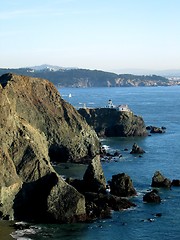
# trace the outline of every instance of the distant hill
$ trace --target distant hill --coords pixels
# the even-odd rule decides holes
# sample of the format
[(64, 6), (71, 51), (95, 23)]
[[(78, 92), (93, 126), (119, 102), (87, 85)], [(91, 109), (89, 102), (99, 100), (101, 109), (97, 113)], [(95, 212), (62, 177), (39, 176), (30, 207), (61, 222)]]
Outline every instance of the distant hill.
[(33, 66), (28, 68), (38, 71), (45, 70), (53, 71), (64, 70), (73, 69), (75, 68), (67, 67), (69, 68), (57, 66), (47, 64), (43, 64), (39, 66)]
[(38, 66), (29, 68), (20, 68), (16, 69), (6, 68), (0, 68), (0, 75), (11, 72), (16, 74), (47, 79), (57, 86), (64, 87), (128, 87), (149, 86), (161, 86), (180, 85), (180, 81), (171, 81), (164, 77), (156, 75), (143, 75), (123, 74), (119, 74), (108, 72), (97, 70), (65, 68), (49, 65), (42, 65)]

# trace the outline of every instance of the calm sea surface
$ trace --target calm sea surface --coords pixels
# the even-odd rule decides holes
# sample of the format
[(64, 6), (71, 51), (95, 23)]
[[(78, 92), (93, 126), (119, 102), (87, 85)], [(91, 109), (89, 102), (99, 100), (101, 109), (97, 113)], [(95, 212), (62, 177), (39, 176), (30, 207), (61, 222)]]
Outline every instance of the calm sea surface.
[[(106, 106), (108, 100), (111, 99), (115, 105), (122, 104), (128, 104), (132, 111), (137, 115), (141, 115), (147, 125), (163, 126), (167, 128), (165, 134), (159, 134), (141, 138), (114, 138), (102, 139), (102, 144), (106, 145), (110, 151), (120, 150), (123, 156), (121, 159), (115, 159), (110, 162), (103, 162), (102, 164), (107, 181), (114, 174), (125, 172), (130, 176), (139, 195), (131, 200), (137, 204), (137, 207), (129, 210), (118, 212), (112, 212), (112, 219), (100, 220), (90, 224), (54, 225), (36, 225), (27, 231), (18, 231), (12, 233), (13, 238), (18, 240), (36, 239), (41, 240), (45, 239), (64, 240), (92, 240), (96, 239), (105, 240), (115, 239), (132, 240), (148, 240), (152, 239), (173, 240), (180, 240), (180, 188), (174, 187), (170, 190), (160, 190), (160, 195), (162, 199), (162, 204), (145, 204), (142, 200), (143, 196), (150, 188), (152, 176), (156, 170), (162, 171), (163, 175), (171, 179), (180, 179), (180, 87), (139, 87), (137, 88), (97, 88), (73, 89), (69, 88), (59, 89), (62, 97), (76, 107), (82, 107), (85, 103), (87, 107), (102, 107)], [(13, 231), (9, 222), (0, 222), (0, 240), (7, 240), (12, 239), (9, 234)], [(147, 152), (141, 158), (133, 156), (129, 153), (134, 142), (135, 142)], [(156, 213), (161, 213), (162, 217), (156, 217)], [(130, 149), (126, 152), (122, 150), (126, 148)]]

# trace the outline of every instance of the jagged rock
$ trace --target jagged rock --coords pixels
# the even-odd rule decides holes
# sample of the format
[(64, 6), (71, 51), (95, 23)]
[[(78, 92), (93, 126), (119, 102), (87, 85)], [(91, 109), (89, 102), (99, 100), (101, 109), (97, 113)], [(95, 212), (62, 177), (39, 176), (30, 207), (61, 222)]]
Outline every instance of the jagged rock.
[(111, 181), (109, 181), (110, 186), (111, 194), (122, 197), (127, 197), (136, 195), (136, 190), (134, 188), (132, 181), (128, 175), (124, 173), (120, 173), (122, 174), (113, 175)]
[(179, 179), (176, 179), (172, 180), (172, 186), (176, 186), (177, 187), (178, 186), (179, 188), (180, 184), (180, 180)]
[(151, 132), (149, 133), (165, 133), (165, 129), (167, 129), (165, 127), (161, 127), (160, 129), (160, 127), (152, 126), (148, 126), (145, 128)]
[(99, 193), (101, 194), (89, 192), (87, 193), (85, 193), (86, 204), (87, 214), (87, 219), (91, 220), (93, 219), (102, 218), (106, 218), (111, 217), (111, 210), (118, 211), (130, 208), (131, 207), (135, 207), (136, 205), (128, 200), (124, 198), (119, 197), (109, 194), (105, 194)]
[(17, 219), (18, 220), (28, 218), (29, 221), (33, 220), (57, 222), (71, 222), (84, 220), (86, 215), (85, 206), (85, 198), (76, 189), (69, 185), (55, 172), (49, 161), (72, 161), (76, 162), (89, 161), (99, 152), (99, 141), (96, 134), (87, 124), (74, 108), (63, 100), (54, 86), (46, 80), (31, 78), (11, 74), (7, 74), (0, 77), (0, 160), (1, 164), (0, 181), (0, 212), (1, 218)]
[(145, 136), (148, 134), (147, 133), (144, 121), (142, 117), (134, 115), (131, 111), (126, 111), (122, 112), (115, 109), (105, 108), (98, 108), (94, 109), (82, 108), (77, 111), (86, 119), (86, 120), (89, 125), (93, 127), (98, 135), (102, 137), (104, 136), (111, 137), (115, 137), (120, 136), (118, 137), (135, 136)]
[(145, 153), (145, 151), (135, 143), (134, 143), (132, 147), (132, 149), (130, 153), (131, 154), (141, 154)]
[(150, 192), (146, 193), (143, 197), (143, 201), (150, 203), (160, 203), (161, 201), (161, 199), (159, 195), (158, 196), (158, 191), (157, 190), (153, 190)]
[(152, 182), (151, 186), (153, 187), (157, 187), (160, 188), (158, 187), (170, 188), (171, 186), (171, 181), (167, 178), (166, 178), (158, 171), (157, 170), (154, 174), (153, 179), (152, 177)]
[(66, 181), (69, 184), (75, 188), (79, 192), (83, 194), (85, 194), (85, 192), (93, 192), (97, 193), (102, 192), (106, 193), (106, 181), (100, 160), (100, 156), (97, 155), (89, 164), (85, 172), (82, 180), (80, 179), (67, 178)]
[(105, 180), (100, 163), (100, 162), (99, 158), (95, 158), (92, 162), (88, 167), (83, 180), (68, 178), (66, 181), (75, 188), (81, 193), (85, 196), (86, 214), (88, 222), (89, 221), (99, 218), (107, 218), (111, 216), (111, 210), (118, 211), (129, 208), (135, 206), (135, 204), (126, 199), (116, 196), (115, 196), (111, 194), (105, 190)]
[(106, 187), (106, 180), (103, 172), (102, 167), (100, 160), (100, 156), (97, 155), (91, 162), (88, 166), (86, 171), (83, 177), (84, 183), (86, 187), (86, 192), (100, 192), (105, 191)]

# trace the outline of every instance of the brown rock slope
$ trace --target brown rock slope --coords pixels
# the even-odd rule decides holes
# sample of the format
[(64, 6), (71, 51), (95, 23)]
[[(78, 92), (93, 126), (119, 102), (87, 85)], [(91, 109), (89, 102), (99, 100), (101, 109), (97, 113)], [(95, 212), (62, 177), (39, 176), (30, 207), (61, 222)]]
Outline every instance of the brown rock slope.
[(99, 142), (96, 135), (72, 106), (62, 100), (58, 92), (52, 84), (46, 80), (32, 78), (9, 74), (0, 77), (0, 164), (1, 168), (0, 175), (0, 217), (3, 218), (32, 219), (48, 221), (70, 222), (84, 219), (85, 213), (85, 201), (84, 197), (68, 184), (55, 172), (50, 163), (50, 159), (58, 161), (73, 161), (78, 162), (90, 159), (98, 153), (99, 149)]

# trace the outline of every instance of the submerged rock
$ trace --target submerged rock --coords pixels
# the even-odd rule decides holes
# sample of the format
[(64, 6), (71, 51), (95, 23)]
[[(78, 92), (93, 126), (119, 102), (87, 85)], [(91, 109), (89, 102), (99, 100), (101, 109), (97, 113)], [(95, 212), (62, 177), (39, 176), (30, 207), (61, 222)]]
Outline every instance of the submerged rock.
[(171, 180), (168, 180), (170, 179), (164, 177), (159, 171), (156, 171), (154, 174), (153, 179), (152, 177), (152, 182), (151, 186), (153, 187), (157, 187), (160, 188), (158, 187), (170, 188), (171, 186)]
[(145, 128), (151, 132), (149, 133), (165, 133), (165, 129), (167, 129), (165, 127), (161, 127), (160, 129), (160, 127), (152, 126), (148, 126)]

